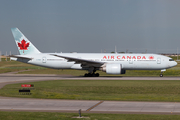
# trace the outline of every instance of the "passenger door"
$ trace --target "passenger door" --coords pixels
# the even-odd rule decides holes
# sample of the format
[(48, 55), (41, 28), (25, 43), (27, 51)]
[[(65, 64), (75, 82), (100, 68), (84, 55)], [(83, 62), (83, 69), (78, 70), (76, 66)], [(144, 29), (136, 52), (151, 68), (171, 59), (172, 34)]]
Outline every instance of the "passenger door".
[(157, 58), (157, 64), (161, 64), (161, 58)]
[(42, 57), (42, 63), (46, 63), (46, 57)]
[(133, 64), (133, 59), (129, 59), (129, 64)]

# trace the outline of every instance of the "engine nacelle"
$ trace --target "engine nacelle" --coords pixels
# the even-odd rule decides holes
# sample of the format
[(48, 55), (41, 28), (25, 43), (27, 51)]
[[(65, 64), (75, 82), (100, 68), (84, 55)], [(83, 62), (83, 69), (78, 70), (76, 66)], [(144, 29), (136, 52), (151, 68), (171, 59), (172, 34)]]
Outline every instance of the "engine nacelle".
[(121, 70), (122, 66), (121, 68), (121, 64), (106, 64), (106, 66), (101, 69), (103, 71), (107, 73), (108, 74), (125, 74), (125, 70)]

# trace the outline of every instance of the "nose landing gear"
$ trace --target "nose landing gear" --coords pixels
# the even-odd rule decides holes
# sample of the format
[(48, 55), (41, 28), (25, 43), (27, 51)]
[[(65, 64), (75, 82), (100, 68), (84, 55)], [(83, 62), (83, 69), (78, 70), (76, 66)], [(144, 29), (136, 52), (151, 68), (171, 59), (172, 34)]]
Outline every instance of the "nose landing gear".
[(161, 72), (160, 77), (163, 77), (163, 74)]
[(166, 69), (162, 69), (161, 72), (160, 77), (163, 77), (163, 72), (167, 70)]

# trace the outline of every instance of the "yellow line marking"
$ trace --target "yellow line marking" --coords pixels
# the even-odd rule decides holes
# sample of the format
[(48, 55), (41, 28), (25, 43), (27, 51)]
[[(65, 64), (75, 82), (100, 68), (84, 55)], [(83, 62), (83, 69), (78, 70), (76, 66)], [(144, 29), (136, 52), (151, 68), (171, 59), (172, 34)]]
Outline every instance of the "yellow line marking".
[(91, 110), (97, 106), (104, 102), (105, 101), (100, 101), (100, 102), (96, 104), (85, 111), (90, 111)]

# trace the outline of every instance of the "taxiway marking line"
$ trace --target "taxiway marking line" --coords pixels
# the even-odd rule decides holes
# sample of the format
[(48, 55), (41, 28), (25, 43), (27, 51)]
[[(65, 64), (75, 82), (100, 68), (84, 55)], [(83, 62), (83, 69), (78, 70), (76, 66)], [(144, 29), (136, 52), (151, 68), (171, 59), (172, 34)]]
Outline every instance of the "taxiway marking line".
[(85, 111), (90, 111), (91, 110), (99, 105), (105, 101), (100, 101), (100, 102), (96, 104)]

